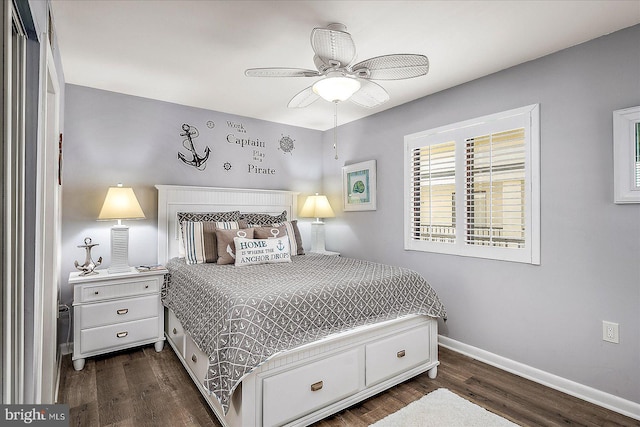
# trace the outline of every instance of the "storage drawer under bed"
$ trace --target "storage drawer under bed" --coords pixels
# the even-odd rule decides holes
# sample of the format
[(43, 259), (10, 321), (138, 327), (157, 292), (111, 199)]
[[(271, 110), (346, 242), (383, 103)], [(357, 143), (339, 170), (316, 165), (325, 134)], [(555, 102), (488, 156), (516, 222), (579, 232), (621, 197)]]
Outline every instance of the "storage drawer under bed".
[(200, 350), (191, 337), (187, 334), (184, 335), (185, 343), (185, 351), (184, 358), (187, 364), (197, 379), (200, 384), (204, 384), (204, 380), (208, 367), (208, 358), (207, 354)]
[(167, 336), (171, 341), (177, 349), (180, 355), (184, 358), (185, 352), (185, 332), (183, 326), (177, 318), (175, 314), (172, 310), (166, 309), (165, 315), (166, 323), (165, 331)]
[(263, 426), (269, 426), (280, 425), (335, 402), (355, 393), (364, 387), (363, 368), (364, 353), (362, 348), (356, 348), (309, 364), (268, 377), (263, 380), (263, 395), (262, 408)]
[(382, 340), (375, 342), (366, 345), (366, 382), (367, 386), (377, 383), (420, 364), (427, 363), (430, 359), (430, 328), (428, 324), (420, 326)]

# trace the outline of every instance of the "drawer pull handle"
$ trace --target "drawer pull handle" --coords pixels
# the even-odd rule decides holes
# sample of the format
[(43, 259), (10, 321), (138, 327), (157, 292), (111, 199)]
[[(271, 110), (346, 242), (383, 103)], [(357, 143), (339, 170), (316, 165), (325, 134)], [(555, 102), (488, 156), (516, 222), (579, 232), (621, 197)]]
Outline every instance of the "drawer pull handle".
[(98, 295), (99, 293), (99, 291), (94, 291), (94, 295)]
[(145, 285), (145, 289), (148, 289), (149, 287), (149, 285)]
[(174, 327), (172, 331), (172, 332), (175, 336), (177, 333), (177, 329)]
[(123, 338), (127, 336), (128, 334), (128, 332), (126, 331), (122, 332), (119, 332), (116, 334), (117, 338)]
[(397, 357), (400, 358), (404, 357), (405, 355), (405, 350), (400, 350), (402, 351), (397, 352)]
[(323, 381), (319, 381), (311, 385), (311, 391), (317, 391), (323, 388)]
[(192, 354), (192, 357), (191, 358), (194, 363), (197, 363), (197, 358), (196, 354)]
[(128, 309), (126, 307), (125, 309), (121, 309), (117, 310), (117, 314), (119, 315), (123, 315), (128, 313)]

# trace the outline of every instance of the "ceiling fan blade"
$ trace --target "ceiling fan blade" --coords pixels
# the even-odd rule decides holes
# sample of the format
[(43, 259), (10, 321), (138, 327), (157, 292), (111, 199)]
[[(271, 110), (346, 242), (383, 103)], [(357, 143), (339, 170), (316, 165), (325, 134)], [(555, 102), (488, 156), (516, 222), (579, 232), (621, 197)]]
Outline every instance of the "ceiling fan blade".
[(349, 33), (333, 29), (325, 28), (315, 28), (311, 34), (311, 44), (313, 49), (316, 54), (324, 63), (328, 67), (335, 66), (330, 61), (339, 62), (340, 67), (346, 67), (355, 59), (356, 53), (355, 45)]
[(297, 94), (289, 101), (288, 106), (290, 108), (303, 108), (308, 106), (320, 98), (312, 89), (312, 85), (303, 90)]
[(429, 70), (429, 62), (427, 57), (423, 55), (411, 54), (395, 54), (391, 55), (386, 55), (372, 58), (359, 62), (352, 67), (353, 72), (359, 77), (377, 80), (398, 80), (412, 78), (427, 74)]
[(245, 75), (249, 77), (316, 77), (320, 75), (319, 71), (312, 70), (293, 68), (253, 68), (245, 70)]
[(357, 105), (368, 108), (373, 108), (389, 100), (389, 95), (386, 90), (376, 83), (363, 79), (359, 79), (361, 85), (360, 89), (351, 96), (349, 100)]

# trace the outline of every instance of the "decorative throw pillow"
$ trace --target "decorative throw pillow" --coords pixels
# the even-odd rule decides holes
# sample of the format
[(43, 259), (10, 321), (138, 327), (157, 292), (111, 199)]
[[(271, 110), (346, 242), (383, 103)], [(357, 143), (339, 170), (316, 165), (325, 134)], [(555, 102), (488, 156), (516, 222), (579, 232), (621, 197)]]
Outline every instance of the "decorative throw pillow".
[(280, 238), (287, 235), (287, 230), (285, 226), (281, 225), (282, 226), (258, 227), (254, 228), (254, 238), (259, 239), (276, 238)]
[(182, 233), (181, 235), (184, 248), (184, 254), (187, 264), (208, 263), (216, 263), (218, 258), (217, 252), (216, 229), (237, 229), (241, 228), (241, 223), (236, 221), (224, 222), (201, 221), (203, 222), (182, 221)]
[(182, 224), (184, 221), (201, 222), (207, 221), (216, 222), (223, 222), (236, 221), (240, 220), (240, 211), (230, 211), (226, 212), (205, 212), (201, 213), (193, 212), (178, 212), (177, 215), (178, 224)]
[(218, 252), (217, 264), (233, 264), (236, 258), (235, 249), (234, 238), (239, 237), (250, 239), (252, 239), (254, 235), (254, 228), (247, 228), (245, 229), (230, 230), (218, 229), (215, 231), (217, 242), (217, 254)]
[(246, 220), (250, 226), (254, 226), (273, 225), (271, 224), (287, 221), (287, 212), (285, 209), (280, 215), (274, 216), (269, 214), (263, 213), (241, 213), (239, 218)]
[(286, 227), (287, 235), (290, 236), (290, 252), (292, 256), (301, 255), (305, 254), (302, 241), (301, 235), (297, 225), (297, 220), (293, 220), (291, 221), (287, 221), (280, 223), (272, 224), (275, 226), (282, 226)]
[(289, 239), (287, 235), (283, 237), (274, 239), (250, 239), (239, 237), (234, 237), (236, 251), (235, 258), (235, 265), (240, 266), (269, 263), (291, 262)]
[[(182, 231), (184, 221), (199, 222), (219, 222), (240, 221), (240, 211), (228, 211), (226, 212), (177, 212), (177, 224), (180, 229), (179, 238), (179, 257), (186, 257), (185, 248), (184, 234)], [(215, 251), (215, 244), (214, 249)]]

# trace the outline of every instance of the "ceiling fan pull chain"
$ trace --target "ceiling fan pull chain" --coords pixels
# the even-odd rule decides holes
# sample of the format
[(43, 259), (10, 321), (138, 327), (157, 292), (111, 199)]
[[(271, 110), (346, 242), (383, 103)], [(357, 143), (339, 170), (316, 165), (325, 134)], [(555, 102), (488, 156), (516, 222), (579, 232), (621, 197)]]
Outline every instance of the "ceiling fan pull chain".
[(335, 160), (338, 160), (337, 143), (337, 114), (338, 102), (336, 101), (333, 103), (335, 104), (334, 117), (334, 143), (333, 147), (335, 152)]

